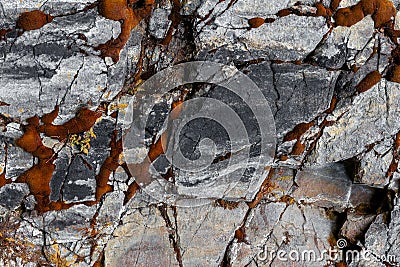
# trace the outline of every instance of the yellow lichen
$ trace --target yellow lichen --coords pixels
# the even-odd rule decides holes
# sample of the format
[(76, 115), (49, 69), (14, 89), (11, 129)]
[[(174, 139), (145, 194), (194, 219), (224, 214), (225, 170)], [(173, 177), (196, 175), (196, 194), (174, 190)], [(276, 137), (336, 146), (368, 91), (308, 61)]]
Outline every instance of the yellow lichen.
[(90, 130), (86, 132), (82, 135), (76, 134), (74, 134), (69, 137), (69, 144), (70, 144), (72, 148), (76, 148), (81, 152), (85, 153), (87, 155), (91, 146), (90, 147), (90, 142), (92, 139), (97, 137), (93, 131), (93, 128), (90, 128)]

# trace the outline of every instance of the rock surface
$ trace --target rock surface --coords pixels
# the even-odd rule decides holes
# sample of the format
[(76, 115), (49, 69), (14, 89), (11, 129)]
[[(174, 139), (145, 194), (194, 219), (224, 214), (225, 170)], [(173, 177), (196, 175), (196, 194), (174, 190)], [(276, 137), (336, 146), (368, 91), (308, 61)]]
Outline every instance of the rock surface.
[(317, 0), (231, 1), (205, 0), (170, 1), (166, 0), (121, 1), (117, 0), (82, 0), (16, 1), (0, 0), (0, 245), (0, 266), (307, 266), (400, 266), (400, 200), (399, 196), (400, 166), (400, 61), (398, 0)]

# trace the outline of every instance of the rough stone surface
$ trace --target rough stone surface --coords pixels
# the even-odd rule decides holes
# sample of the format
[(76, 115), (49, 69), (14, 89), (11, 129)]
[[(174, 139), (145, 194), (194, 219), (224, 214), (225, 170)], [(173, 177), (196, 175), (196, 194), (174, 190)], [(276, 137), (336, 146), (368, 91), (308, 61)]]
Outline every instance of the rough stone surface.
[[(400, 202), (398, 194), (400, 183), (400, 47), (398, 43), (400, 21), (398, 0), (270, 0), (192, 0), (180, 1), (158, 0), (133, 1), (115, 0), (28, 0), (18, 1), (0, 0), (0, 266), (108, 266), (218, 266), (222, 267), (263, 266), (400, 266)], [(218, 77), (211, 76), (205, 81), (169, 88), (163, 93), (154, 93), (146, 86), (157, 75), (180, 63), (204, 60), (227, 65), (218, 69)], [(234, 77), (239, 73), (246, 74), (259, 89), (249, 104), (223, 85), (244, 85)], [(163, 89), (187, 78), (213, 73), (213, 68), (202, 71), (195, 68), (188, 72), (165, 75), (152, 89)], [(128, 139), (130, 121), (145, 116), (143, 138)], [(181, 202), (168, 201), (172, 194), (161, 197), (153, 192), (159, 188), (184, 196)], [(207, 109), (210, 118), (187, 120)], [(269, 133), (268, 149), (263, 150), (263, 129)], [(191, 162), (199, 159), (205, 166), (193, 171)], [(328, 250), (336, 250), (341, 256), (329, 260)], [(159, 178), (146, 184), (140, 179), (144, 176)], [(181, 153), (188, 161), (182, 166), (177, 158)], [(217, 101), (237, 115), (229, 116)], [(132, 106), (141, 112), (130, 118)], [(357, 258), (355, 253), (369, 253), (369, 257)], [(232, 134), (244, 129), (237, 141)], [(253, 95), (250, 86), (245, 88), (246, 95)], [(185, 124), (178, 134), (175, 127)]]

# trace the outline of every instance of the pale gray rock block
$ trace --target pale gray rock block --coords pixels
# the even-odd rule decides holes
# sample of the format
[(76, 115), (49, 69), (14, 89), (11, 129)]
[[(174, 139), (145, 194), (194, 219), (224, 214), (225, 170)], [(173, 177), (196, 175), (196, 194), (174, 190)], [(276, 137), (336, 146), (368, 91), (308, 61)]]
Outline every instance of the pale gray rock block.
[[(255, 208), (250, 214), (246, 224), (245, 239), (242, 243), (235, 242), (231, 248), (230, 257), (233, 266), (246, 266), (252, 261), (256, 261), (258, 265), (287, 266), (291, 264), (290, 266), (320, 266), (327, 262), (326, 258), (321, 261), (307, 262), (301, 260), (301, 253), (305, 250), (313, 250), (317, 258), (321, 256), (319, 253), (330, 248), (329, 241), (331, 230), (336, 224), (336, 217), (329, 217), (324, 210), (316, 207), (292, 205), (288, 206), (284, 203), (266, 203), (264, 202)], [(289, 261), (281, 261), (263, 252), (270, 253), (275, 250), (275, 256), (279, 248), (286, 252), (286, 257)], [(291, 261), (288, 255), (292, 250), (299, 253), (300, 261)]]
[[(84, 259), (78, 266), (90, 266), (90, 252), (91, 244), (90, 240), (83, 238), (89, 229), (91, 229), (91, 220), (95, 214), (97, 208), (95, 205), (90, 207), (83, 205), (76, 205), (67, 210), (49, 212), (45, 218), (44, 223), (46, 231), (45, 242), (45, 250), (48, 255), (57, 255), (57, 253), (67, 262), (74, 262), (78, 256)], [(35, 219), (40, 220), (40, 216)]]
[(168, 17), (171, 12), (171, 6), (166, 6), (162, 8), (157, 8), (154, 10), (150, 19), (149, 26), (149, 30), (152, 35), (157, 38), (160, 39), (164, 38), (171, 24), (171, 22), (172, 21), (168, 20)]
[[(264, 24), (258, 28), (246, 32), (239, 36), (239, 40), (242, 40), (250, 50), (261, 50), (271, 59), (290, 61), (300, 60), (305, 58), (309, 53), (315, 49), (318, 43), (322, 40), (323, 36), (328, 30), (325, 19), (320, 17), (312, 18), (308, 18), (300, 16), (291, 15), (281, 18), (270, 24)], [(287, 30), (283, 31), (281, 30), (284, 26)]]
[(258, 253), (263, 250), (263, 244), (270, 239), (275, 227), (280, 224), (281, 217), (287, 208), (286, 203), (275, 202), (261, 202), (255, 209), (251, 210), (245, 225), (245, 238), (244, 242), (238, 242), (235, 240), (229, 252), (229, 256), (233, 267), (247, 266), (251, 261), (256, 259)]
[(120, 33), (121, 31), (120, 23), (116, 21), (110, 20), (103, 17), (97, 16), (96, 15), (95, 21), (95, 25), (87, 31), (85, 35), (87, 39), (87, 43), (90, 45), (94, 46), (105, 43), (112, 38), (116, 39)]
[[(371, 225), (365, 235), (365, 248), (378, 255), (384, 255), (388, 249), (388, 245), (387, 240), (388, 240), (389, 230), (387, 224), (385, 223), (384, 216), (383, 214), (377, 216), (375, 220)], [(387, 242), (382, 242), (382, 240), (386, 241)]]
[(400, 12), (397, 12), (395, 18), (395, 22), (394, 29), (396, 30), (400, 30)]
[(22, 12), (27, 10), (40, 9), (53, 15), (61, 15), (75, 12), (81, 10), (91, 3), (95, 3), (95, 0), (79, 0), (63, 1), (55, 0), (41, 1), (33, 0), (17, 1), (13, 1), (1, 0), (0, 3), (5, 14), (4, 14), (7, 18), (15, 20), (19, 15)]
[(220, 24), (201, 27), (196, 27), (199, 35), (196, 41), (197, 48), (200, 52), (200, 57), (204, 57), (205, 51), (220, 48), (217, 54), (226, 51), (231, 52), (233, 58), (238, 57), (241, 53), (247, 59), (252, 59), (264, 57), (273, 60), (295, 61), (304, 59), (309, 53), (313, 51), (321, 40), (328, 29), (324, 18), (318, 17), (313, 18), (291, 15), (277, 19), (275, 22), (264, 24), (258, 28), (249, 30), (232, 28), (229, 21), (220, 22)]
[(12, 179), (14, 182), (20, 174), (21, 174), (31, 167), (32, 167), (33, 163), (33, 159), (32, 155), (26, 152), (22, 149), (18, 147), (13, 144), (6, 143), (4, 144), (8, 146), (7, 155), (7, 165), (6, 178), (8, 179)]
[[(394, 201), (395, 205), (393, 209), (391, 212), (389, 228), (388, 235), (387, 243), (388, 247), (387, 252), (386, 250), (387, 255), (395, 255), (399, 257), (400, 253), (400, 218), (399, 219), (400, 213), (400, 204), (398, 196)], [(399, 258), (395, 260), (399, 261)]]
[(400, 128), (400, 122), (397, 117), (400, 111), (399, 98), (400, 88), (398, 84), (386, 81), (384, 79), (366, 92), (355, 97), (351, 107), (344, 107), (335, 111), (330, 121), (336, 121), (332, 126), (325, 128), (323, 133), (317, 144), (315, 151), (307, 162), (311, 163), (322, 164), (330, 162), (334, 162), (353, 157), (365, 151), (367, 146), (376, 142), (388, 136), (396, 134)]
[(350, 27), (350, 33), (348, 39), (347, 47), (350, 49), (360, 50), (364, 48), (364, 47), (370, 39), (371, 39), (374, 32), (374, 22), (370, 15), (364, 17), (361, 21)]
[(241, 202), (237, 207), (231, 210), (211, 205), (200, 206), (200, 207), (177, 208), (177, 229), (180, 239), (180, 244), (183, 266), (216, 266), (222, 262), (225, 251), (225, 249), (229, 244), (234, 235), (235, 231), (241, 224), (245, 214), (248, 209), (247, 205)]
[(389, 177), (386, 177), (386, 175), (393, 158), (393, 152), (391, 148), (394, 141), (390, 138), (385, 140), (381, 143), (377, 145), (361, 159), (360, 164), (359, 171), (355, 177), (355, 181), (361, 183), (376, 187), (382, 188), (388, 185), (389, 181)]
[(156, 206), (151, 206), (139, 209), (130, 210), (128, 214), (123, 217), (120, 225), (116, 229), (113, 234), (113, 238), (109, 240), (105, 250), (105, 266), (149, 266), (153, 265), (162, 266), (179, 266), (173, 248), (170, 243), (169, 237), (169, 233), (174, 230), (167, 227), (165, 222)]
[[(257, 260), (263, 264), (270, 264), (273, 266), (288, 266), (288, 263), (294, 262), (298, 266), (320, 266), (326, 264), (328, 259), (326, 255), (321, 261), (318, 260), (321, 256), (324, 250), (328, 251), (331, 246), (328, 241), (330, 237), (331, 231), (335, 224), (335, 218), (329, 218), (324, 209), (315, 208), (308, 206), (304, 206), (290, 205), (285, 211), (276, 225), (269, 239), (265, 244), (270, 253), (273, 250), (277, 251), (282, 250), (287, 253), (285, 256), (289, 261), (283, 261), (276, 258), (269, 257), (264, 261)], [(292, 261), (290, 257), (291, 251), (297, 251), (300, 261)], [(303, 261), (303, 251), (313, 251), (312, 254), (305, 254)], [(292, 259), (297, 257), (295, 253), (291, 255)], [(307, 260), (307, 255), (311, 255), (311, 260)]]
[(333, 29), (326, 39), (322, 41), (320, 45), (316, 47), (311, 58), (314, 61), (320, 66), (323, 67), (335, 69), (338, 69), (342, 67), (346, 61), (346, 53), (347, 55), (346, 43), (348, 42), (348, 38), (350, 34), (350, 29), (347, 27), (340, 27), (340, 26)]
[[(40, 29), (26, 32), (21, 36), (14, 38), (8, 38), (3, 51), (4, 55), (0, 62), (0, 70), (5, 74), (0, 76), (0, 81), (3, 85), (0, 92), (2, 101), (11, 105), (7, 107), (1, 107), (2, 111), (7, 113), (14, 117), (20, 117), (24, 119), (37, 113), (41, 115), (52, 110), (55, 104), (61, 103), (61, 110), (60, 114), (64, 120), (70, 117), (74, 112), (77, 105), (89, 103), (94, 106), (98, 105), (103, 96), (114, 97), (117, 90), (122, 87), (126, 69), (126, 52), (121, 53), (121, 60), (116, 64), (109, 66), (99, 56), (97, 52), (88, 47), (98, 45), (118, 36), (120, 29), (119, 23), (99, 17), (96, 8), (84, 13), (79, 13), (63, 17), (58, 17)], [(78, 34), (86, 35), (87, 41), (79, 40)], [(133, 30), (134, 44), (140, 42)], [(85, 56), (79, 52), (79, 49), (86, 51), (89, 55)], [(19, 99), (27, 99), (23, 103)]]

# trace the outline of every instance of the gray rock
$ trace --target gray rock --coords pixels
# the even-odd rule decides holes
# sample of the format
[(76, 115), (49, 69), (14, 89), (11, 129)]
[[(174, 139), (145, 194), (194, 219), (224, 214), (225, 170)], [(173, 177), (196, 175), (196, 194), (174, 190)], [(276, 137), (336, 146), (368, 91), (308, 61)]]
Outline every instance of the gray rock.
[(326, 128), (318, 142), (316, 148), (311, 157), (310, 162), (314, 162), (320, 164), (337, 161), (349, 158), (366, 151), (366, 147), (388, 136), (396, 134), (400, 128), (399, 120), (396, 118), (400, 111), (399, 100), (398, 98), (400, 89), (398, 84), (383, 80), (366, 92), (355, 97), (351, 107), (344, 107), (334, 112), (333, 116), (328, 119), (335, 123), (331, 126)]
[(225, 209), (222, 207), (216, 207), (209, 205), (191, 208), (178, 208), (176, 221), (177, 225), (177, 231), (179, 235), (183, 266), (203, 266), (208, 265), (215, 266), (222, 262), (224, 257), (225, 249), (229, 244), (235, 233), (235, 231), (240, 225), (248, 208), (246, 204), (239, 202), (237, 206), (231, 209)]
[(248, 66), (249, 71), (248, 75), (259, 87), (269, 101), (272, 110), (274, 114), (278, 136), (281, 137), (299, 123), (311, 121), (319, 114), (329, 107), (333, 93), (337, 77), (339, 73), (334, 71), (328, 71), (325, 69), (307, 65), (281, 64), (277, 64), (266, 62)]
[(113, 238), (107, 244), (105, 251), (105, 266), (115, 266), (119, 265), (126, 266), (148, 266), (154, 264), (162, 266), (179, 266), (173, 248), (170, 244), (169, 232), (174, 230), (168, 228), (165, 224), (160, 212), (155, 206), (140, 209), (132, 210), (122, 219), (122, 224), (113, 232)]
[(391, 148), (392, 143), (393, 143), (391, 139), (389, 139), (377, 145), (369, 152), (363, 157), (360, 163), (359, 172), (355, 178), (356, 182), (357, 182), (383, 188), (389, 184), (389, 179), (386, 175), (393, 158), (393, 154)]
[(13, 210), (19, 207), (22, 202), (24, 197), (29, 194), (29, 189), (28, 185), (18, 183), (20, 184), (7, 184), (0, 188), (0, 204), (4, 206), (11, 210)]

